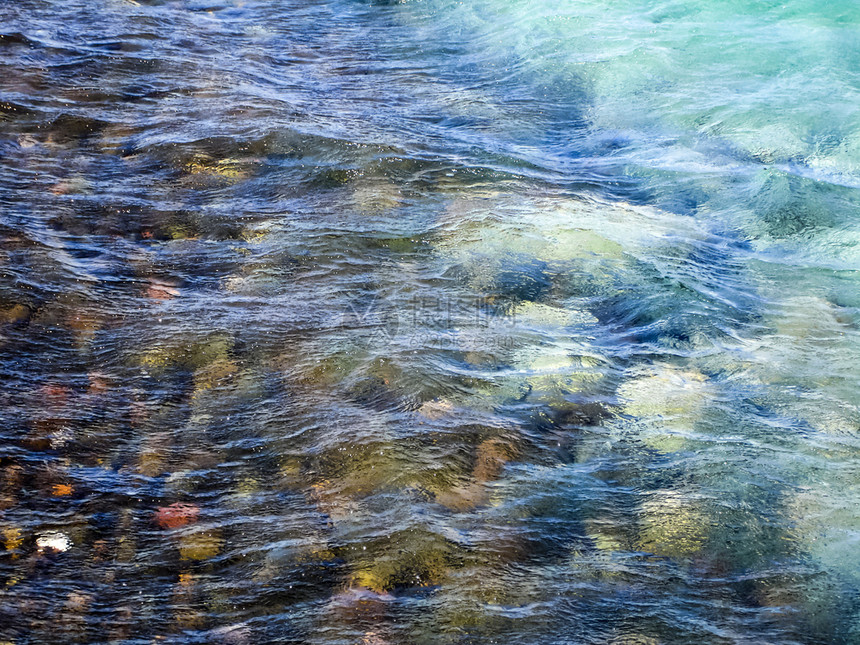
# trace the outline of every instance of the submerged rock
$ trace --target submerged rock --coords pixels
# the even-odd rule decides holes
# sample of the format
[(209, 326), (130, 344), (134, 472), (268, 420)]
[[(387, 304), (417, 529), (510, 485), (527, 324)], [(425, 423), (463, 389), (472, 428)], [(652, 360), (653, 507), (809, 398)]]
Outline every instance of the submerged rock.
[(498, 479), (505, 465), (516, 456), (517, 450), (510, 442), (499, 438), (489, 438), (479, 444), (476, 450), (475, 463), (473, 470), (473, 477), (477, 483), (485, 483)]
[(169, 369), (183, 369), (193, 371), (209, 366), (219, 360), (230, 360), (230, 355), (233, 345), (232, 339), (224, 334), (216, 333), (203, 340), (191, 341), (187, 343), (176, 342), (164, 343), (154, 345), (133, 356), (133, 361), (145, 369), (153, 376), (160, 376)]
[(530, 301), (525, 301), (512, 308), (511, 315), (516, 323), (520, 323), (530, 327), (556, 330), (561, 333), (565, 328), (575, 325), (590, 325), (599, 322), (589, 311), (571, 309)]
[(204, 391), (215, 389), (231, 380), (239, 371), (238, 365), (231, 359), (224, 357), (219, 357), (212, 362), (196, 370), (193, 377), (194, 381), (194, 390), (192, 396), (200, 396)]
[(159, 508), (154, 515), (153, 521), (160, 527), (166, 529), (172, 529), (194, 523), (199, 519), (200, 509), (196, 505), (185, 503), (175, 503), (168, 506)]
[(62, 483), (52, 485), (52, 495), (56, 497), (64, 497), (72, 495), (73, 491), (73, 486), (70, 484)]
[(357, 511), (359, 502), (368, 496), (396, 489), (398, 481), (408, 474), (408, 464), (404, 462), (401, 452), (391, 445), (376, 443), (350, 449), (348, 454), (328, 456), (328, 462), (323, 470), (329, 477), (317, 481), (309, 487), (308, 495), (321, 511), (334, 521), (347, 520), (352, 513)]
[(669, 490), (660, 490), (652, 493), (639, 509), (639, 533), (637, 545), (638, 549), (655, 555), (676, 558), (686, 558), (697, 554), (703, 549), (711, 531), (711, 520), (688, 495)]
[(84, 175), (76, 174), (59, 181), (51, 188), (51, 192), (56, 195), (85, 194), (92, 192), (92, 184)]
[(206, 560), (216, 557), (220, 552), (224, 541), (220, 529), (207, 529), (205, 530), (198, 530), (181, 535), (178, 542), (179, 553), (182, 560), (190, 560), (199, 561)]
[(138, 458), (137, 468), (140, 473), (147, 477), (156, 477), (168, 471), (167, 460), (173, 447), (173, 438), (171, 433), (167, 432), (161, 432), (159, 433), (154, 433), (146, 437), (142, 443)]
[(154, 279), (149, 279), (146, 291), (147, 298), (158, 301), (171, 299), (180, 295), (180, 291), (175, 284), (160, 280)]
[(481, 442), (476, 448), (471, 476), (468, 480), (449, 487), (431, 487), (436, 502), (449, 510), (457, 512), (464, 512), (489, 503), (490, 499), (486, 484), (498, 480), (506, 464), (515, 458), (519, 452), (510, 440), (499, 438), (490, 438)]
[[(362, 632), (368, 624), (374, 625), (375, 631), (366, 631), (359, 642), (376, 645), (380, 642), (378, 633), (388, 619), (392, 604), (396, 599), (391, 593), (374, 591), (367, 587), (352, 585), (334, 594), (329, 601), (325, 617), (325, 628), (327, 632), (331, 629), (332, 624), (355, 625)], [(382, 643), (388, 642), (382, 639)]]
[(608, 258), (614, 260), (621, 260), (624, 256), (624, 250), (621, 245), (604, 237), (589, 229), (562, 228), (551, 229), (545, 233), (546, 245), (540, 250), (539, 255), (542, 259), (549, 261), (558, 261), (587, 260), (598, 258)]
[(601, 551), (610, 552), (626, 552), (631, 550), (631, 546), (629, 537), (623, 527), (619, 526), (617, 522), (610, 518), (602, 518), (598, 517), (589, 519), (584, 521), (584, 525), (585, 533), (591, 541), (594, 547)]
[(257, 161), (235, 158), (223, 158), (219, 159), (205, 154), (196, 154), (182, 166), (182, 170), (186, 175), (185, 180), (193, 186), (204, 186), (208, 184), (230, 184), (239, 182), (249, 178), (251, 174), (252, 164)]
[(710, 399), (707, 383), (707, 377), (696, 371), (678, 369), (670, 366), (660, 365), (653, 368), (645, 369), (633, 378), (624, 382), (618, 389), (618, 397), (624, 401), (622, 408), (624, 413), (637, 418), (658, 417), (668, 423), (688, 423)]
[(209, 641), (225, 645), (250, 645), (256, 641), (253, 631), (248, 623), (238, 623), (213, 629), (208, 633)]
[(24, 532), (20, 527), (8, 525), (0, 529), (0, 534), (4, 548), (11, 559), (16, 559), (20, 554), (20, 549), (24, 542)]
[(444, 399), (434, 399), (425, 402), (418, 408), (417, 413), (422, 416), (431, 421), (440, 419), (450, 415), (454, 411), (455, 407), (451, 401)]
[(62, 553), (69, 550), (72, 546), (72, 542), (69, 536), (62, 532), (58, 531), (48, 531), (38, 535), (36, 539), (36, 546), (39, 554), (45, 554)]
[(637, 437), (648, 447), (661, 452), (673, 452), (687, 449), (690, 445), (690, 437), (697, 422), (716, 396), (706, 376), (695, 370), (677, 368), (666, 365), (657, 365), (636, 370), (633, 377), (623, 382), (616, 393), (621, 402), (620, 412), (634, 418), (637, 424)]
[(19, 303), (0, 308), (0, 323), (16, 323), (25, 321), (29, 318), (31, 313), (30, 308), (26, 305)]
[(352, 197), (354, 207), (361, 215), (383, 215), (396, 208), (401, 204), (402, 198), (401, 191), (392, 181), (381, 180), (357, 180), (353, 188)]
[(352, 573), (349, 584), (351, 588), (365, 589), (376, 594), (385, 594), (404, 588), (424, 587), (438, 585), (446, 578), (449, 570), (459, 562), (456, 546), (441, 536), (424, 530), (407, 529), (391, 533), (385, 540), (377, 540), (356, 552), (356, 557), (351, 559)]

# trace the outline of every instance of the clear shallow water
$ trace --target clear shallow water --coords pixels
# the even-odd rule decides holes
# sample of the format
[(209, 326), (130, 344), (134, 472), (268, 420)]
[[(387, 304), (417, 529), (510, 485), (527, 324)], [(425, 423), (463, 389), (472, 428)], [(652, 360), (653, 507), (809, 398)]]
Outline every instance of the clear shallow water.
[(853, 643), (860, 639), (858, 471), (858, 185), (860, 181), (860, 16), (854, 3), (427, 2), (20, 3), (0, 5), (0, 369), (3, 378), (0, 459), (0, 639), (15, 643), (83, 642), (544, 643)]

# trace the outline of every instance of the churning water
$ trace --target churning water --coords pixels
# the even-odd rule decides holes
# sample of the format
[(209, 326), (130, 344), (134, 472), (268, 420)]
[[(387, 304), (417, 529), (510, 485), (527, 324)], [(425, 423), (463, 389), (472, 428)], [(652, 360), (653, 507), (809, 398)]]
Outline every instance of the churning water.
[(451, 644), (859, 643), (860, 627), (860, 7), (854, 0), (469, 0), (175, 0), (0, 0), (0, 643), (125, 642)]

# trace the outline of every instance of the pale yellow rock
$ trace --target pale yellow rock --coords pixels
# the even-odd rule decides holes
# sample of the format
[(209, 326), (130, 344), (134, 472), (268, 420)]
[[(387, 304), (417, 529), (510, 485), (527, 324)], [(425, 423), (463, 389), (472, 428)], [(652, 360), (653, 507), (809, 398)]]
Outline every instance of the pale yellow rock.
[(469, 228), (478, 231), (480, 228), (479, 224), (487, 214), (493, 200), (497, 198), (499, 193), (495, 191), (473, 192), (468, 193), (468, 197), (463, 197), (462, 186), (457, 186), (458, 192), (453, 193), (454, 197), (448, 202), (439, 216), (438, 222), (441, 228), (440, 234), (445, 237), (456, 232), (462, 233), (464, 228)]
[(637, 418), (660, 417), (664, 422), (693, 423), (704, 406), (713, 398), (705, 376), (694, 370), (684, 370), (666, 366), (655, 366), (626, 381), (619, 387), (618, 396), (624, 402), (622, 408), (624, 413)]
[(179, 539), (179, 549), (181, 560), (193, 560), (198, 561), (210, 559), (218, 555), (221, 550), (223, 543), (220, 530), (214, 529), (208, 530), (199, 530), (182, 535)]
[(548, 374), (561, 376), (579, 371), (588, 372), (601, 365), (598, 360), (581, 352), (581, 348), (571, 344), (561, 342), (547, 345), (530, 344), (519, 349), (514, 353), (511, 363), (518, 369), (530, 374)]
[(571, 354), (563, 347), (533, 347), (525, 349), (517, 354), (514, 364), (522, 368), (525, 385), (532, 399), (545, 402), (551, 406), (560, 405), (567, 401), (566, 397), (594, 389), (604, 377), (602, 372), (594, 368), (595, 363), (590, 357)]
[(391, 576), (387, 573), (376, 569), (363, 569), (354, 573), (351, 578), (351, 585), (364, 588), (381, 594), (385, 592), (389, 589)]
[(590, 538), (597, 549), (608, 552), (620, 552), (630, 550), (625, 537), (611, 521), (595, 519), (589, 519), (584, 522), (584, 527), (586, 535)]
[(68, 596), (64, 608), (71, 612), (82, 613), (87, 611), (93, 599), (92, 595), (82, 593), (75, 591), (71, 591)]
[(213, 361), (197, 369), (194, 374), (194, 387), (193, 396), (199, 396), (205, 392), (216, 388), (229, 382), (231, 378), (237, 374), (239, 370), (238, 365), (230, 359), (225, 357), (218, 357)]
[(18, 137), (18, 144), (24, 149), (29, 149), (34, 147), (38, 144), (38, 140), (33, 136), (29, 134), (25, 134)]
[(818, 296), (811, 296), (803, 295), (783, 299), (783, 314), (774, 320), (774, 327), (776, 335), (782, 343), (819, 344), (826, 346), (833, 336), (840, 336), (850, 329), (850, 316), (845, 316), (829, 301)]
[(592, 265), (596, 262), (605, 263), (608, 270), (627, 261), (629, 244), (631, 252), (644, 244), (654, 244), (662, 229), (669, 231), (678, 226), (679, 218), (657, 211), (633, 207), (624, 204), (595, 203), (578, 200), (552, 200), (519, 196), (515, 199), (504, 195), (491, 195), (483, 200), (465, 196), (453, 201), (440, 219), (439, 249), (466, 261), (471, 253), (480, 256), (478, 267), (490, 266), (512, 254), (549, 263), (572, 263)]
[(598, 323), (597, 319), (588, 311), (572, 310), (536, 302), (526, 301), (516, 306), (511, 313), (515, 322), (531, 326), (554, 328), (562, 328), (574, 325), (588, 325)]
[(860, 580), (860, 565), (854, 555), (857, 548), (857, 535), (860, 530), (860, 510), (854, 502), (860, 487), (849, 475), (848, 481), (833, 480), (830, 486), (807, 488), (793, 494), (785, 503), (787, 513), (792, 522), (788, 536), (800, 545), (826, 569)]
[(233, 293), (241, 293), (249, 291), (252, 287), (253, 281), (251, 277), (246, 275), (231, 275), (226, 277), (222, 281), (222, 288), (226, 291)]
[(24, 576), (19, 573), (12, 573), (8, 578), (5, 584), (5, 588), (10, 588), (18, 584), (24, 580)]
[(202, 611), (184, 607), (175, 610), (174, 615), (177, 627), (181, 630), (199, 629), (205, 623), (206, 617)]
[(164, 484), (165, 488), (165, 494), (177, 496), (184, 494), (192, 493), (195, 489), (198, 483), (194, 475), (193, 471), (184, 469), (180, 470), (173, 470), (173, 466), (170, 467), (171, 471)]
[(237, 484), (236, 490), (237, 494), (244, 497), (248, 497), (258, 493), (261, 489), (260, 482), (252, 477), (248, 476), (241, 479)]
[(141, 474), (148, 477), (153, 477), (157, 476), (164, 471), (165, 460), (163, 455), (157, 450), (145, 450), (139, 455), (138, 464), (138, 469)]
[(175, 357), (172, 349), (162, 346), (156, 346), (144, 351), (139, 357), (139, 361), (142, 366), (148, 369), (156, 370), (160, 370), (169, 366), (175, 362)]
[(642, 551), (665, 557), (682, 558), (691, 556), (701, 551), (708, 538), (709, 526), (708, 518), (689, 497), (676, 491), (665, 490), (653, 492), (648, 500), (641, 505), (639, 516), (640, 527), (637, 548)]
[(597, 234), (593, 230), (581, 229), (555, 229), (546, 234), (547, 243), (540, 253), (541, 259), (549, 261), (558, 261), (579, 260), (597, 257), (603, 257), (618, 260), (623, 258), (624, 250), (621, 245)]
[(261, 243), (267, 239), (272, 234), (272, 225), (268, 223), (255, 223), (255, 224), (247, 226), (241, 231), (240, 236), (242, 240), (248, 243), (256, 244)]
[(684, 433), (667, 431), (662, 431), (658, 429), (645, 429), (639, 432), (639, 438), (645, 446), (655, 451), (666, 454), (674, 452), (682, 452), (691, 448), (691, 438)]
[(138, 458), (138, 471), (143, 475), (147, 477), (155, 477), (167, 471), (166, 460), (170, 452), (172, 444), (172, 438), (171, 433), (167, 432), (153, 433), (145, 439), (142, 445)]
[(247, 167), (247, 162), (240, 159), (226, 158), (217, 160), (201, 154), (193, 159), (184, 166), (184, 170), (189, 174), (194, 175), (208, 175), (213, 177), (217, 177), (229, 180), (239, 180), (247, 178), (249, 174)]
[(693, 428), (715, 396), (707, 377), (695, 370), (683, 369), (662, 365), (641, 369), (631, 378), (622, 383), (618, 390), (622, 413), (634, 417), (637, 422), (638, 437), (648, 448), (666, 453), (690, 449)]
[(280, 472), (282, 485), (288, 488), (298, 488), (302, 483), (302, 465), (300, 459), (293, 457), (285, 457), (280, 464)]
[(448, 509), (455, 512), (462, 512), (471, 510), (479, 506), (486, 505), (489, 499), (486, 488), (482, 485), (476, 482), (437, 490), (433, 490), (435, 502)]

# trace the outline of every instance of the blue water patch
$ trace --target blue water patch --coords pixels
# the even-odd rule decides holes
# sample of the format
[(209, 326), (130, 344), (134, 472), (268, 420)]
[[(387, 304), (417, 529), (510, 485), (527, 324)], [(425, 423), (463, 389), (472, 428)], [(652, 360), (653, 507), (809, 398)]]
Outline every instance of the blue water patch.
[(854, 643), (860, 636), (860, 570), (857, 566), (860, 301), (857, 288), (860, 188), (860, 14), (855, 2), (755, 2), (435, 0), (309, 2), (108, 0), (98, 4), (29, 0), (0, 7), (0, 410), (0, 642), (411, 643)]

